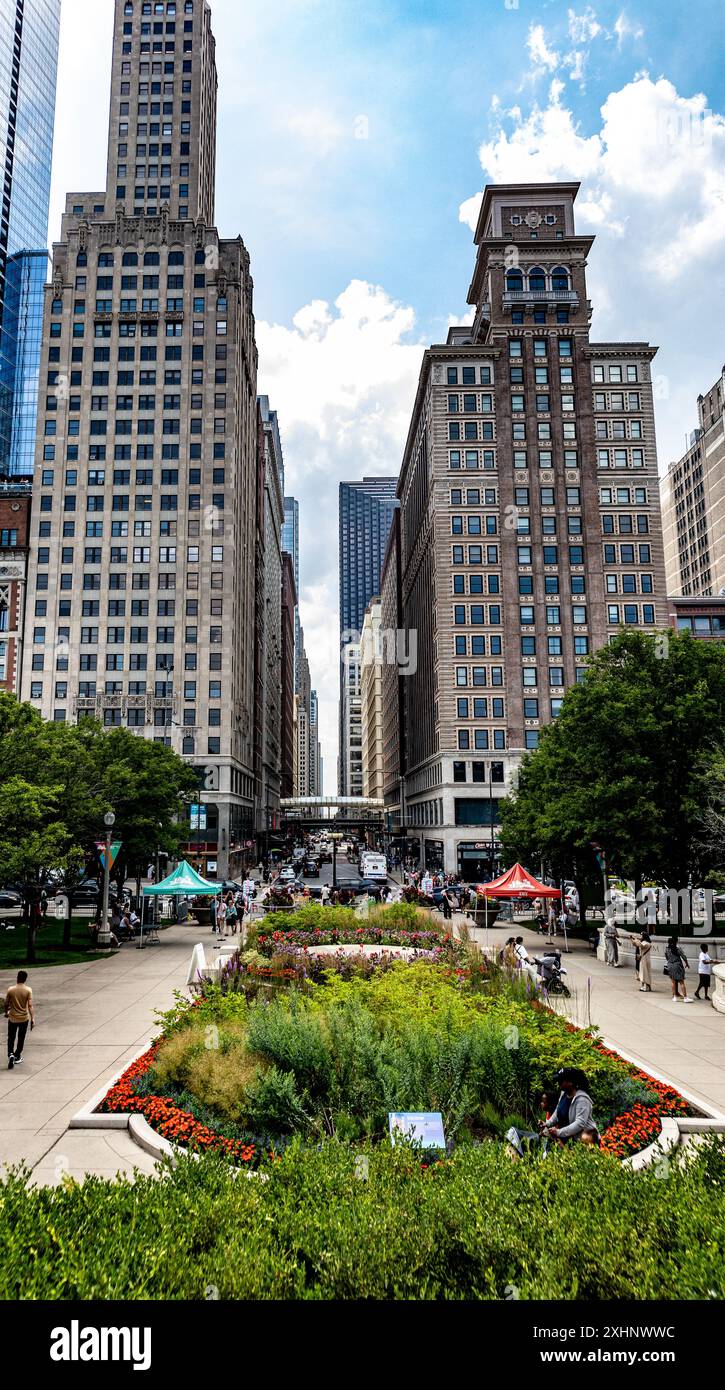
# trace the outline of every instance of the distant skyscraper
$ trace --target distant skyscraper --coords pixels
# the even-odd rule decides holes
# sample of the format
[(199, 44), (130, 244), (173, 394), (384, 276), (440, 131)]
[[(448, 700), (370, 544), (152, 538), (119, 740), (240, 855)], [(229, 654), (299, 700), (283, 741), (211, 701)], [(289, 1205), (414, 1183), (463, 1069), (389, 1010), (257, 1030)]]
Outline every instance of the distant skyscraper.
[(0, 476), (32, 476), (43, 312), (43, 289), (48, 276), (47, 238), (57, 73), (60, 0), (0, 0), (0, 162), (3, 178), (3, 201), (0, 216)]
[(341, 639), (347, 631), (361, 632), (366, 610), (371, 598), (379, 594), (382, 566), (396, 503), (397, 478), (364, 478), (359, 482), (341, 482), (340, 487), (339, 525), (340, 565), (340, 621)]
[[(689, 446), (682, 458), (670, 464), (662, 485), (662, 502), (667, 589), (668, 595), (694, 597), (721, 596), (725, 595), (725, 366), (717, 380), (697, 401), (698, 426), (690, 435)], [(709, 617), (702, 612), (699, 619), (701, 633), (708, 632)]]
[[(380, 593), (381, 572), (396, 502), (397, 478), (374, 478), (340, 483), (339, 518), (340, 618), (341, 669), (340, 676), (340, 730), (339, 791), (341, 795), (362, 795), (363, 779), (361, 738), (358, 727), (361, 692), (358, 688), (360, 664), (356, 657), (346, 663), (344, 651), (348, 644), (359, 645), (366, 610), (371, 599)], [(355, 726), (354, 748), (351, 744), (350, 718), (354, 715)], [(351, 678), (358, 683), (350, 687)]]
[(296, 603), (294, 620), (295, 642), (295, 660), (294, 667), (295, 695), (300, 694), (301, 670), (301, 636), (299, 606), (300, 578), (299, 549), (299, 502), (293, 497), (284, 497), (284, 521), (282, 531), (282, 549), (292, 557), (296, 592)]
[(264, 422), (265, 430), (271, 437), (271, 444), (276, 461), (281, 492), (284, 494), (284, 461), (279, 424), (278, 411), (270, 409), (269, 397), (261, 394), (258, 399), (260, 411)]

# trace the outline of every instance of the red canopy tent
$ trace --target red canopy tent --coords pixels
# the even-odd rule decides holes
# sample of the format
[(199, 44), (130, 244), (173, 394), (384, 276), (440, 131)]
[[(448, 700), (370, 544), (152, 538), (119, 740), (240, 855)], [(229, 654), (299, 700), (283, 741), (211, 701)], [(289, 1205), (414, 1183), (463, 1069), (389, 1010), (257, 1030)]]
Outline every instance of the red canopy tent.
[(477, 886), (477, 891), (480, 895), (499, 898), (530, 897), (552, 898), (561, 896), (560, 889), (547, 886), (537, 880), (518, 863), (517, 863), (499, 878), (488, 883)]

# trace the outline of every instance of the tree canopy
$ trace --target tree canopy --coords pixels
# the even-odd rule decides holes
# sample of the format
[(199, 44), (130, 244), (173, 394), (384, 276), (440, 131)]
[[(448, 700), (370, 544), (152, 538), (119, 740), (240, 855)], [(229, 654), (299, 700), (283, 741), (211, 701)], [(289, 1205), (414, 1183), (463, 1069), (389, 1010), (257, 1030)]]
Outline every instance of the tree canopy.
[(502, 844), (508, 857), (536, 863), (542, 858), (558, 873), (575, 869), (592, 873), (595, 844), (604, 849), (609, 869), (638, 883), (644, 877), (679, 888), (704, 876), (721, 862), (724, 846), (713, 831), (712, 791), (720, 768), (721, 789), (724, 751), (723, 722), (725, 715), (725, 650), (719, 643), (694, 640), (689, 633), (670, 633), (654, 638), (633, 630), (624, 632), (592, 659), (584, 680), (567, 692), (559, 718), (542, 731), (539, 747), (522, 763), (517, 792), (502, 804)]
[(194, 771), (167, 746), (150, 742), (124, 729), (104, 730), (96, 721), (84, 720), (78, 725), (45, 722), (37, 711), (8, 694), (0, 692), (0, 884), (17, 883), (31, 906), (36, 903), (50, 870), (59, 871), (64, 888), (72, 895), (85, 869), (97, 859), (96, 843), (104, 837), (104, 814), (112, 809), (117, 817), (113, 836), (123, 845), (113, 872), (120, 882), (140, 871), (159, 848), (173, 854), (186, 833), (178, 817), (185, 799), (199, 786)]

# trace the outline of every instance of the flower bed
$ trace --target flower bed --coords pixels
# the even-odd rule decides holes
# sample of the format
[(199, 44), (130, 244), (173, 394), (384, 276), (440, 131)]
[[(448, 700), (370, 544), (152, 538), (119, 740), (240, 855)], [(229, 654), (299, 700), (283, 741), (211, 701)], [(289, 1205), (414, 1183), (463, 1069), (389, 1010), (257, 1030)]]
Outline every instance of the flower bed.
[(391, 929), (384, 927), (359, 926), (354, 928), (315, 928), (311, 930), (259, 930), (256, 941), (257, 949), (263, 954), (269, 956), (281, 948), (300, 947), (308, 949), (324, 945), (366, 945), (402, 947), (429, 952), (446, 944), (446, 938), (436, 931), (415, 931)]
[[(402, 948), (392, 948), (384, 953), (376, 951), (368, 954), (361, 949), (350, 952), (341, 947), (333, 953), (327, 952), (323, 955), (312, 954), (306, 947), (290, 944), (285, 940), (276, 943), (272, 954), (257, 957), (257, 952), (242, 953), (238, 951), (225, 962), (219, 974), (219, 985), (223, 992), (239, 990), (253, 996), (260, 987), (289, 986), (293, 984), (301, 989), (308, 984), (321, 984), (333, 974), (347, 980), (358, 977), (369, 978), (377, 973), (391, 970), (396, 962), (403, 960)], [(441, 950), (416, 951), (406, 959), (438, 962), (441, 957)]]
[(442, 1111), (447, 1134), (456, 1147), (503, 1135), (511, 1123), (529, 1128), (540, 1118), (539, 1099), (561, 1065), (576, 1066), (586, 1073), (605, 1152), (621, 1160), (649, 1146), (660, 1134), (662, 1118), (692, 1113), (682, 1095), (605, 1047), (594, 1031), (580, 1029), (538, 1000), (526, 998), (496, 965), (471, 958), (465, 970), (454, 957), (464, 947), (441, 936), (439, 951), (418, 954), (410, 962), (340, 950), (318, 958), (302, 946), (289, 944), (273, 942), (273, 954), (236, 953), (218, 984), (208, 985), (192, 1005), (178, 995), (177, 1008), (164, 1017), (164, 1033), (147, 1053), (128, 1069), (102, 1102), (102, 1110), (142, 1114), (163, 1138), (194, 1150), (217, 1150), (236, 1163), (255, 1166), (268, 1154), (279, 1153), (295, 1134), (312, 1145), (331, 1137), (377, 1144), (386, 1137), (389, 1109), (434, 1109)]
[(660, 1118), (665, 1117), (686, 1116), (691, 1113), (691, 1108), (680, 1094), (673, 1088), (653, 1078), (633, 1065), (625, 1062), (614, 1052), (597, 1042), (596, 1047), (603, 1055), (614, 1058), (627, 1068), (632, 1079), (644, 1084), (657, 1098), (656, 1105), (646, 1105), (638, 1101), (627, 1111), (618, 1117), (607, 1127), (602, 1136), (602, 1148), (617, 1157), (623, 1159), (646, 1148), (659, 1137), (661, 1131)]
[(220, 1152), (236, 1164), (255, 1168), (263, 1157), (272, 1155), (256, 1144), (226, 1137), (217, 1130), (201, 1122), (190, 1112), (179, 1107), (174, 1100), (162, 1096), (139, 1094), (133, 1085), (148, 1075), (152, 1068), (161, 1042), (156, 1042), (150, 1049), (133, 1063), (109, 1091), (99, 1107), (101, 1113), (130, 1113), (142, 1115), (154, 1131), (170, 1142), (195, 1151)]

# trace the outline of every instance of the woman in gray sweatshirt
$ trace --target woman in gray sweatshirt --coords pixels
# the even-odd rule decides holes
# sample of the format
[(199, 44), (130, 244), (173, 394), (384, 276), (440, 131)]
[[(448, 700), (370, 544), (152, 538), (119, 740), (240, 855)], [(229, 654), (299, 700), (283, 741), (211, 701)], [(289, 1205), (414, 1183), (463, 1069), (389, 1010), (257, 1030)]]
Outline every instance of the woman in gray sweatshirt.
[(569, 1101), (568, 1123), (563, 1128), (554, 1124), (545, 1126), (544, 1133), (561, 1142), (578, 1139), (585, 1143), (598, 1145), (600, 1140), (599, 1132), (593, 1118), (593, 1104), (587, 1088), (588, 1084), (584, 1073), (578, 1069), (564, 1067), (558, 1072), (556, 1078), (562, 1091)]

